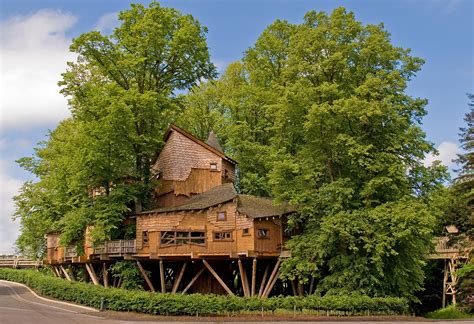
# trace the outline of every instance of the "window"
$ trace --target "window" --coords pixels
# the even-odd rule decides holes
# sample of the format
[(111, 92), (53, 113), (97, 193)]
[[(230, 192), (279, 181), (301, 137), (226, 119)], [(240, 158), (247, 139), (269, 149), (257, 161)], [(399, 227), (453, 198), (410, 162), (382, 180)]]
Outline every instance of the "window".
[(232, 239), (232, 232), (214, 232), (213, 237), (215, 242), (216, 241), (231, 241)]
[(168, 231), (164, 232), (161, 232), (160, 245), (165, 246), (171, 246), (188, 244), (203, 245), (205, 244), (205, 232), (198, 231), (194, 232), (184, 231)]
[(260, 238), (268, 238), (268, 233), (269, 233), (268, 229), (258, 229), (257, 232), (257, 237)]
[(243, 231), (243, 236), (247, 236), (250, 235), (250, 229), (248, 228), (244, 228)]
[(149, 244), (149, 242), (148, 231), (143, 231), (142, 234), (142, 245), (144, 246), (148, 246)]
[(210, 163), (210, 170), (212, 171), (216, 171), (218, 170), (217, 165), (217, 163)]
[(229, 175), (228, 177), (228, 170), (226, 169), (224, 169), (224, 176), (223, 174), (224, 179), (228, 179)]
[(226, 219), (226, 213), (225, 211), (221, 211), (217, 213), (217, 221), (225, 221)]

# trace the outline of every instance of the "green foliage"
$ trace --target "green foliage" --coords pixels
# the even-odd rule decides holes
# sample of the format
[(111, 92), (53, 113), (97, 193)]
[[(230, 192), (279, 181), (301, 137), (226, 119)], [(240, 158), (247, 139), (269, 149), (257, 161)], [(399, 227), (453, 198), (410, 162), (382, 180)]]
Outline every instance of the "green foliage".
[(121, 288), (131, 290), (142, 290), (143, 288), (144, 280), (135, 262), (131, 261), (123, 260), (125, 261), (119, 261), (113, 264), (110, 269), (113, 277), (121, 279)]
[[(109, 239), (118, 232), (127, 213), (142, 206), (146, 208), (151, 198), (152, 188), (157, 185), (151, 180), (150, 167), (161, 147), (163, 134), (169, 125), (182, 110), (181, 99), (174, 93), (190, 88), (203, 78), (210, 79), (215, 75), (215, 69), (210, 60), (205, 36), (206, 28), (190, 15), (183, 15), (174, 9), (161, 7), (157, 2), (151, 2), (148, 7), (134, 3), (130, 9), (119, 14), (120, 26), (108, 37), (95, 31), (83, 34), (73, 40), (70, 50), (78, 55), (76, 61), (68, 63), (68, 70), (62, 75), (61, 92), (68, 97), (72, 117), (62, 122), (36, 150), (34, 157), (21, 159), (19, 164), (38, 178), (37, 183), (25, 184), (21, 193), (16, 199), (17, 207), (16, 217), (20, 219), (22, 230), (18, 245), (20, 252), (38, 256), (43, 254), (44, 239), (40, 236), (51, 230), (60, 230), (62, 244), (78, 243), (82, 241), (86, 226), (91, 226), (92, 239), (96, 242)], [(100, 196), (92, 198), (93, 191), (99, 192)]]
[(470, 319), (474, 318), (474, 315), (466, 313), (460, 310), (453, 305), (451, 305), (447, 307), (433, 312), (428, 313), (425, 317), (432, 319)]
[(306, 297), (274, 297), (262, 300), (255, 298), (245, 298), (233, 296), (202, 295), (198, 294), (187, 295), (154, 293), (142, 291), (134, 291), (96, 286), (78, 282), (69, 282), (61, 279), (48, 276), (35, 271), (29, 270), (0, 269), (0, 278), (25, 284), (43, 295), (92, 307), (99, 308), (102, 297), (108, 310), (138, 312), (161, 315), (225, 315), (253, 311), (257, 312), (281, 310), (293, 311), (294, 307), (300, 311), (306, 310), (317, 311), (324, 313), (329, 312), (335, 315), (365, 315), (369, 313), (373, 315), (383, 315), (404, 314), (408, 313), (408, 304), (406, 299), (393, 297), (379, 298), (372, 298), (360, 295), (342, 296), (327, 296), (321, 297), (314, 295)]
[(346, 294), (354, 291), (373, 296), (398, 296), (409, 297), (422, 288), (424, 255), (429, 250), (439, 208), (430, 206), (434, 194), (442, 189), (442, 183), (447, 177), (446, 168), (438, 164), (426, 168), (422, 163), (424, 156), (434, 150), (419, 126), (425, 112), (426, 100), (409, 96), (405, 91), (408, 83), (421, 68), (424, 60), (410, 55), (410, 50), (391, 45), (390, 35), (382, 25), (364, 25), (356, 20), (353, 13), (339, 7), (330, 14), (309, 11), (301, 24), (291, 24), (285, 21), (277, 21), (266, 28), (253, 47), (246, 51), (241, 61), (231, 64), (220, 79), (194, 89), (188, 97), (188, 105), (200, 100), (210, 103), (198, 111), (186, 110), (181, 117), (182, 125), (206, 123), (207, 127), (225, 125), (215, 130), (222, 140), (225, 151), (239, 162), (241, 192), (262, 195), (271, 195), (278, 201), (287, 200), (298, 207), (298, 213), (288, 220), (289, 225), (303, 229), (302, 234), (294, 237), (287, 243), (293, 256), (283, 262), (282, 277), (307, 282), (311, 276), (317, 277), (317, 289), (323, 293)]

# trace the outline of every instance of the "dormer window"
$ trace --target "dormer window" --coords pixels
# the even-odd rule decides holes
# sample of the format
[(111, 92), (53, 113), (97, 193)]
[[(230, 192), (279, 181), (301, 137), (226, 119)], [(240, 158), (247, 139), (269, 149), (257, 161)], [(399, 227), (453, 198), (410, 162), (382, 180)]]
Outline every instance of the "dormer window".
[(217, 163), (210, 163), (210, 169), (211, 171), (215, 171), (219, 170), (217, 168)]

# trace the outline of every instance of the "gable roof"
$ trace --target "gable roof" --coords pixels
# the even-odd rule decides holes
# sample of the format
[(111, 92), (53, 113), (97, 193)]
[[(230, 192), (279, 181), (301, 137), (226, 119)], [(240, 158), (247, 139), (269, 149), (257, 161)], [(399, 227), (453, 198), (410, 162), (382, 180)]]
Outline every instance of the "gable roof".
[(237, 164), (238, 163), (234, 160), (225, 155), (222, 151), (204, 142), (198, 138), (173, 124), (171, 124), (170, 127), (166, 133), (164, 137), (164, 141), (166, 142), (170, 135), (172, 131), (175, 131), (186, 137), (194, 142), (198, 144), (215, 154), (233, 164)]
[(286, 203), (275, 205), (272, 199), (248, 195), (241, 195), (237, 193), (232, 183), (227, 183), (213, 188), (205, 192), (192, 197), (185, 203), (181, 205), (169, 207), (165, 207), (139, 213), (139, 215), (147, 214), (183, 211), (203, 210), (232, 200), (237, 198), (237, 211), (251, 218), (260, 218), (285, 215), (296, 211), (295, 208)]

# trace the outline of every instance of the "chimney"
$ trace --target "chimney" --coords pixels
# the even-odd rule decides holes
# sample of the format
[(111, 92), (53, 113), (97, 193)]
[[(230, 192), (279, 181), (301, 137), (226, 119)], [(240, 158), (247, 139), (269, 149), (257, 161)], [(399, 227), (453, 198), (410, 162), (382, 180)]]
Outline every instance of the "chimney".
[(206, 142), (206, 144), (207, 144), (217, 150), (221, 152), (223, 152), (223, 151), (216, 136), (212, 130), (209, 134), (208, 138)]

